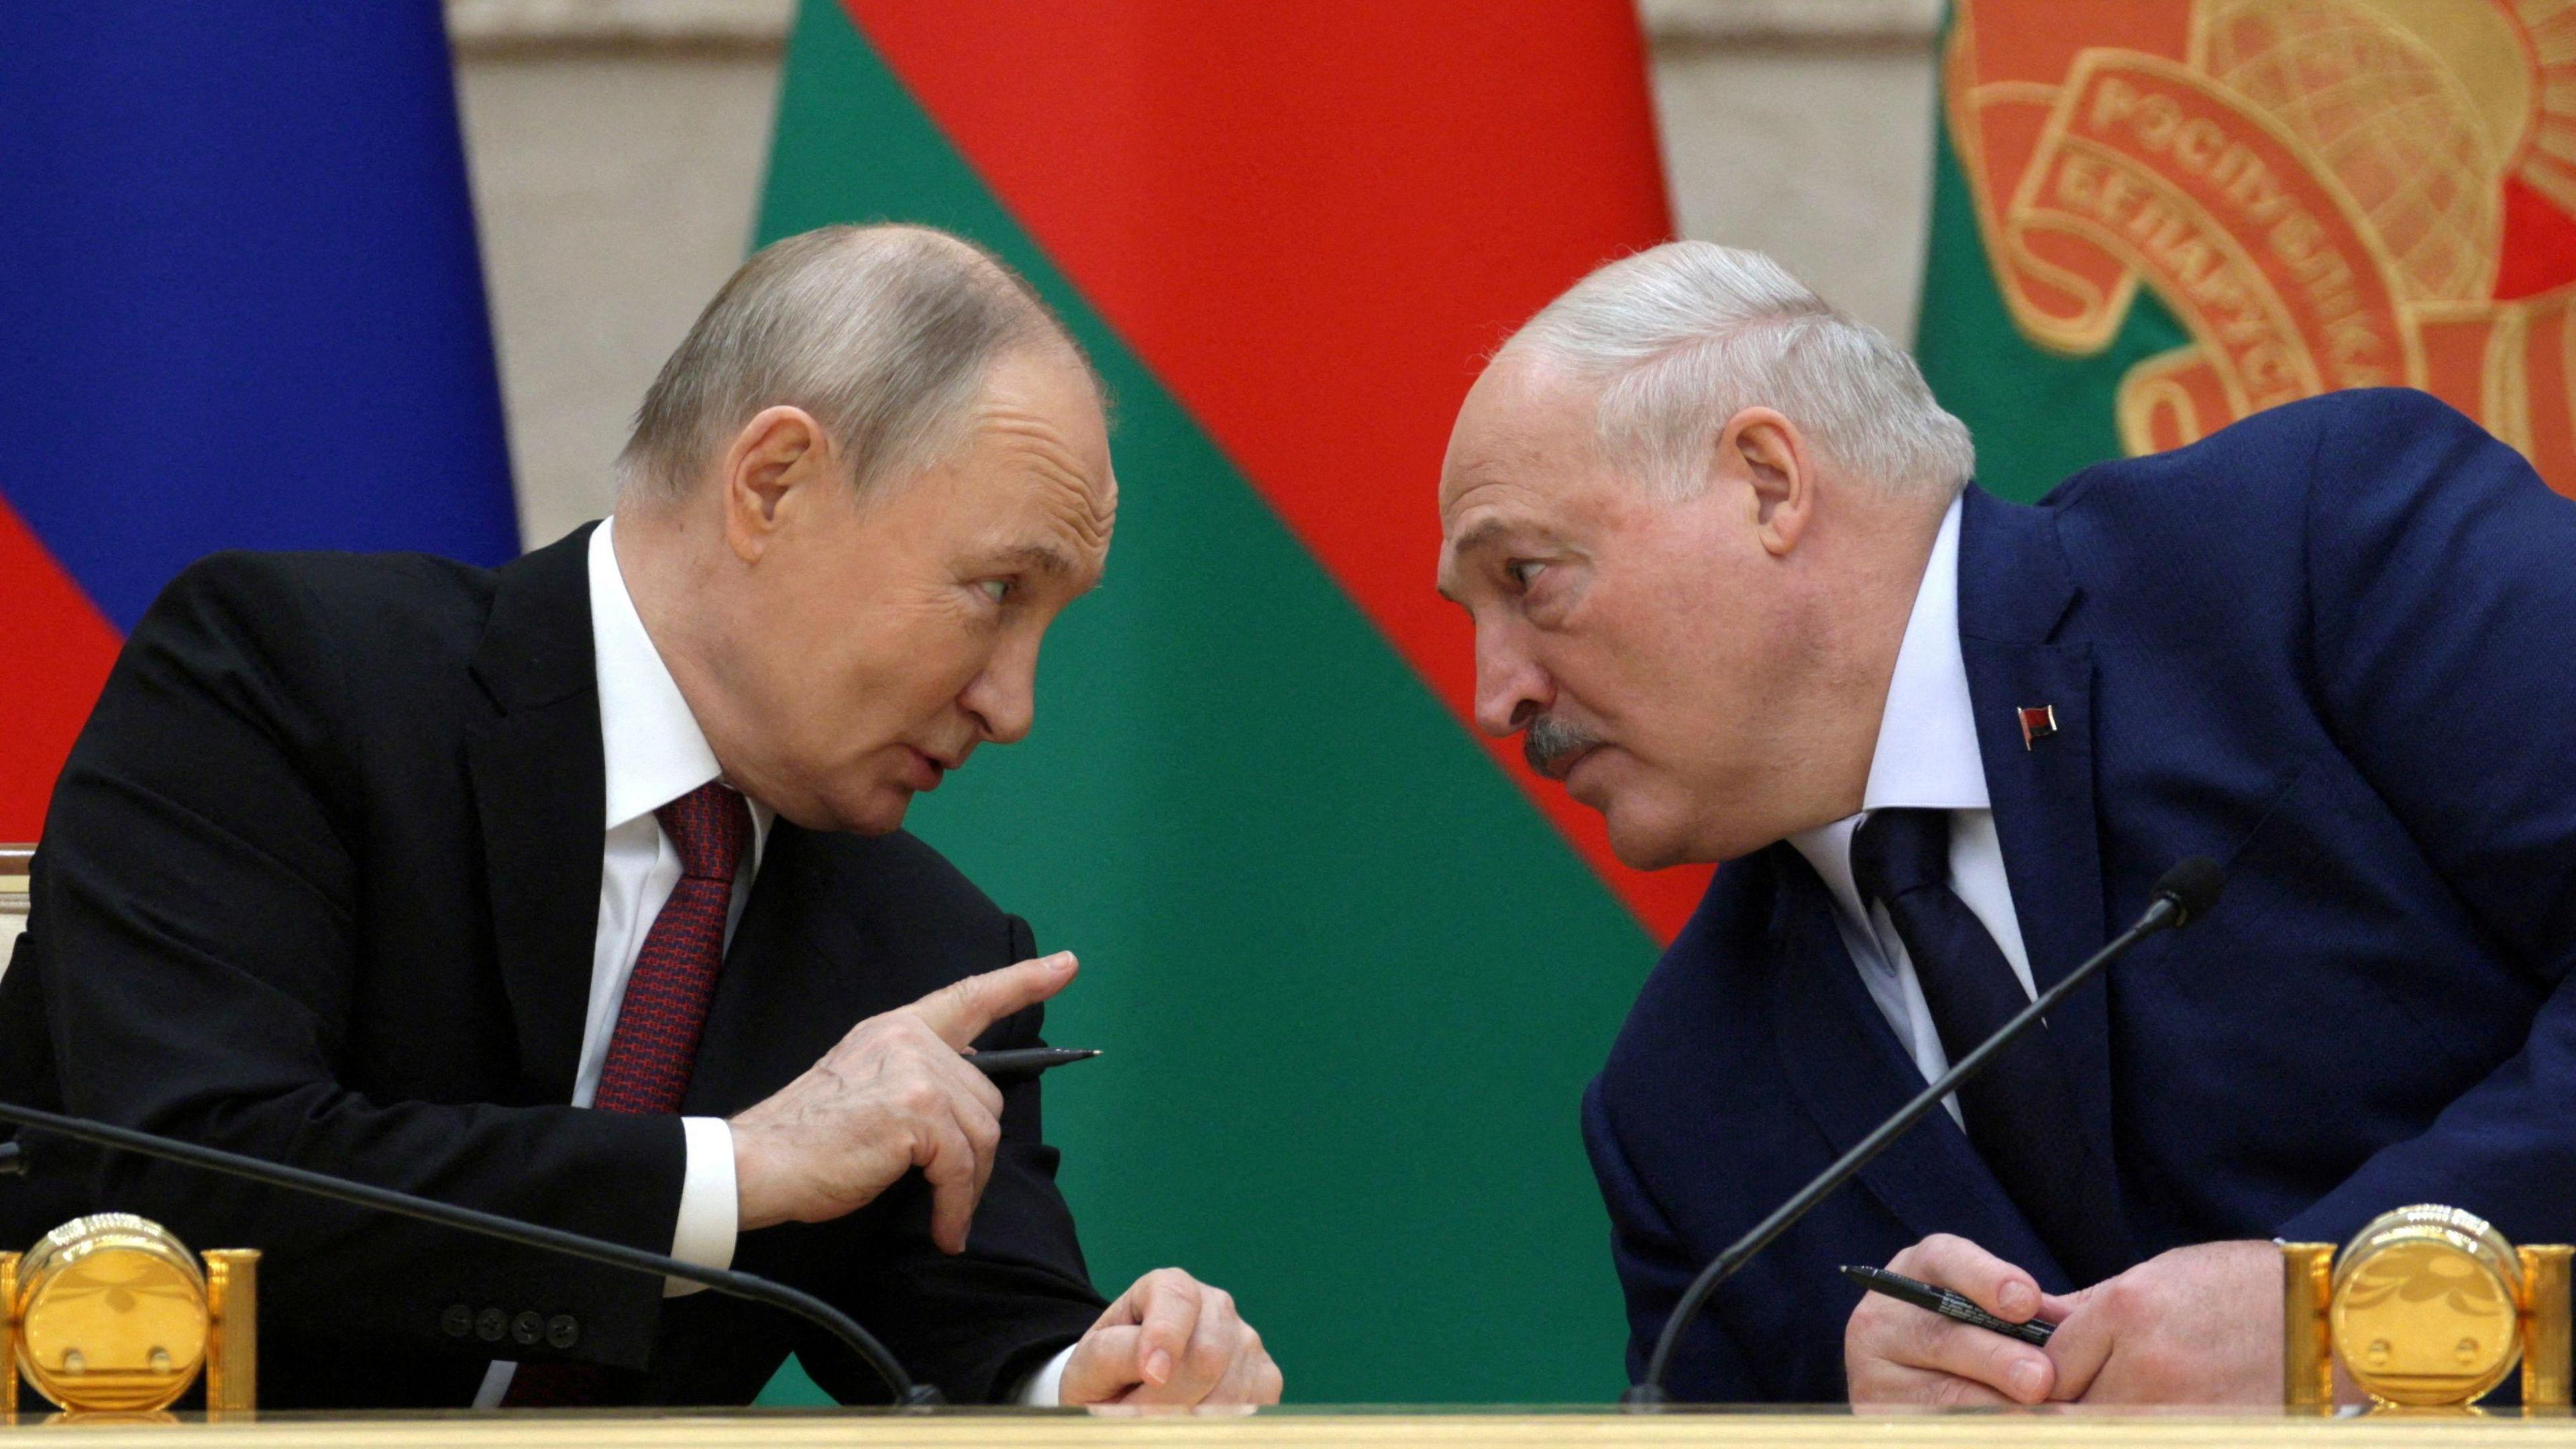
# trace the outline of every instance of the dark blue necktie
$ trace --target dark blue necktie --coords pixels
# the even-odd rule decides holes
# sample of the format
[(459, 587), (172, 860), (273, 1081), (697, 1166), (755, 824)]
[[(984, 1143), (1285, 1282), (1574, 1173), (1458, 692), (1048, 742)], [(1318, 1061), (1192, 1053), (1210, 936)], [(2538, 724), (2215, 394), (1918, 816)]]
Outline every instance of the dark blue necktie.
[[(2068, 1081), (2043, 1023), (1997, 1056), (1957, 1093), (1969, 1140), (2034, 1229), (2080, 1286), (2125, 1270), (2132, 1260), (2108, 1167), (2097, 1163), (2080, 1129)], [(1985, 926), (1949, 886), (1949, 812), (1929, 809), (1888, 809), (1871, 812), (1852, 841), (1852, 869), (1862, 896), (1884, 905), (1913, 965), (1945, 1052), (1954, 1063), (2027, 1006), (2032, 1000)]]

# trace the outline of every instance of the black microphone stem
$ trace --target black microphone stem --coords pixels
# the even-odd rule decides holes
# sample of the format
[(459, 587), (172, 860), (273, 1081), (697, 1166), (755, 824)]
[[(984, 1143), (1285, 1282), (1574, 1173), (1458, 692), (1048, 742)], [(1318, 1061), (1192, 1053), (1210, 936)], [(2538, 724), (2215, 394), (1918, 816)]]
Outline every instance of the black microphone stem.
[(1732, 1244), (1703, 1270), (1668, 1318), (1642, 1379), (1622, 1396), (1623, 1404), (1649, 1409), (1665, 1402), (1664, 1378), (1681, 1335), (1711, 1295), (1747, 1261), (1888, 1147), (2071, 992), (2140, 939), (2188, 920), (2183, 905), (2172, 895), (2160, 894), (2138, 922), (2060, 980), (1848, 1151), (1809, 1184)]
[(274, 1186), (652, 1275), (690, 1281), (729, 1296), (768, 1304), (815, 1322), (848, 1346), (888, 1384), (898, 1405), (921, 1408), (942, 1402), (936, 1387), (915, 1382), (897, 1359), (861, 1325), (820, 1298), (752, 1274), (706, 1267), (616, 1243), (138, 1131), (0, 1102), (0, 1120), (85, 1142), (193, 1166)]

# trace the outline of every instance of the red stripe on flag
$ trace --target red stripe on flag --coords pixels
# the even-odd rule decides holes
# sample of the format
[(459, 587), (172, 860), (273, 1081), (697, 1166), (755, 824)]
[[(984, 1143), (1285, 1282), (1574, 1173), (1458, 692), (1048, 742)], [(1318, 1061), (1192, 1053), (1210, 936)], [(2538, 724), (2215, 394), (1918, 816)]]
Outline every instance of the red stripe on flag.
[[(1310, 0), (1291, 6), (1134, 0), (1032, 6), (1009, 0), (843, 0), (864, 34), (1024, 227), (1237, 463), (1304, 542), (1463, 721), (1471, 716), (1474, 668), (1469, 627), (1431, 588), (1438, 547), (1435, 483), (1452, 417), (1486, 354), (1532, 312), (1599, 262), (1663, 240), (1671, 231), (1632, 0), (1497, 6), (1486, 0)], [(1527, 772), (1511, 742), (1488, 746), (1621, 897), (1663, 938), (1677, 931), (1707, 883), (1705, 869), (1638, 874), (1614, 862), (1599, 818)]]
[(119, 635), (8, 506), (0, 502), (0, 662), (7, 682), (0, 712), (0, 840), (22, 842), (38, 840), (53, 783), (114, 662), (121, 643)]

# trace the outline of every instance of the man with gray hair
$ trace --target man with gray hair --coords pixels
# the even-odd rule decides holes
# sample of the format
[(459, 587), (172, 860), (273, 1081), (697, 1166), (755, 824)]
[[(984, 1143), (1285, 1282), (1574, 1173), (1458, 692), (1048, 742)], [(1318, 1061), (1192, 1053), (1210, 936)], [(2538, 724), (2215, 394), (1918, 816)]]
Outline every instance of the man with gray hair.
[[(2381, 1211), (2428, 1200), (2475, 1211), (2517, 1241), (2574, 1240), (2576, 1060), (2576, 672), (2576, 513), (2511, 450), (2420, 392), (2347, 392), (2274, 408), (2177, 452), (2094, 467), (2029, 507), (1975, 489), (1970, 441), (1902, 352), (1757, 255), (1684, 241), (1608, 265), (1541, 312), (1499, 352), (1460, 411), (1441, 482), (1441, 588), (1473, 617), (1478, 723), (1605, 817), (1612, 848), (1633, 867), (1723, 861), (1702, 905), (1647, 983), (1583, 1110), (1631, 1314), (1634, 1375), (1698, 1269), (2143, 911), (2153, 881), (2185, 856), (2226, 862), (2227, 896), (2206, 920), (2134, 950), (1741, 1270), (1680, 1337), (1668, 1385), (1677, 1398), (1936, 1404), (2281, 1401), (2281, 1240), (2343, 1241)], [(1956, 1289), (2002, 1319), (2057, 1324), (2045, 1347), (1854, 1290), (1835, 1269), (1869, 1263)]]
[[(840, 1306), (955, 1402), (1180, 1404), (1275, 1402), (1281, 1375), (1225, 1293), (1166, 1268), (1105, 1304), (1092, 1288), (1039, 1126), (1039, 1085), (988, 1081), (965, 1053), (1037, 1045), (1043, 1006), (1076, 972), (900, 826), (909, 802), (984, 745), (1027, 735), (1041, 635), (1103, 570), (1117, 504), (1099, 385), (1072, 339), (1019, 277), (971, 244), (919, 227), (831, 227), (755, 255), (718, 294), (651, 386), (624, 454), (615, 516), (493, 572), (418, 556), (218, 554), (178, 578), (136, 628), (60, 779), (34, 870), (32, 918), (0, 987), (0, 1095), (787, 1281)], [(0, 1243), (28, 1243), (66, 1202), (146, 1212), (191, 1242), (265, 1249), (260, 1395), (266, 1407), (746, 1403), (790, 1354), (845, 1400), (883, 1399), (886, 1389), (836, 1343), (769, 1309), (589, 1263), (38, 1141), (36, 1188), (0, 1191)]]

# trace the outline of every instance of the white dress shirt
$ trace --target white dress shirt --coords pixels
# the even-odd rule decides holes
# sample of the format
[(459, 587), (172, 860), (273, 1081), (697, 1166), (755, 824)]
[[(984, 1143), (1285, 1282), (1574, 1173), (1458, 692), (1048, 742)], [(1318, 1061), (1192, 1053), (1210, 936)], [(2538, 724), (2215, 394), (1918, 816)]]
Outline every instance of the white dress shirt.
[[(1950, 1065), (1911, 960), (1883, 905), (1862, 902), (1851, 865), (1852, 836), (1871, 811), (1892, 808), (1938, 808), (1950, 812), (1950, 885), (1993, 937), (2027, 994), (2033, 991), (2032, 977), (2009, 886), (1979, 750), (1957, 619), (1958, 554), (1963, 505), (1954, 499), (1939, 531), (1900, 647), (1872, 760), (1861, 813), (1788, 838), (1820, 875), (1834, 899), (1837, 929), (1868, 991), (1929, 1082)], [(1954, 1096), (1944, 1102), (1954, 1120), (1963, 1120)]]
[[(652, 925), (683, 875), (682, 861), (653, 812), (721, 776), (721, 767), (639, 616), (614, 554), (613, 520), (602, 520), (589, 541), (587, 559), (605, 781), (603, 868), (587, 1013), (571, 1103), (581, 1108), (593, 1104), (629, 980)], [(729, 1268), (738, 1236), (739, 1201), (730, 1128), (722, 1118), (683, 1118), (685, 1172), (670, 1256), (705, 1267)], [(775, 812), (756, 801), (748, 801), (754, 829), (751, 854), (742, 863), (731, 895), (725, 939), (728, 945), (751, 891)], [(1028, 1404), (1053, 1406), (1069, 1348), (1034, 1375), (1020, 1397)], [(515, 1362), (495, 1361), (475, 1399), (478, 1408), (499, 1406), (515, 1373)], [(665, 1296), (699, 1292), (702, 1285), (671, 1279)]]
[[(605, 782), (603, 866), (587, 1011), (571, 1104), (588, 1108), (594, 1101), (629, 979), (653, 923), (683, 875), (681, 859), (653, 812), (718, 777), (722, 771), (636, 611), (615, 558), (610, 519), (592, 533), (587, 558)], [(686, 1167), (670, 1256), (705, 1267), (729, 1268), (737, 1238), (739, 1204), (730, 1129), (722, 1118), (683, 1118)], [(754, 848), (740, 867), (729, 904), (726, 941), (741, 916), (774, 813), (757, 802), (750, 802)], [(477, 1408), (500, 1404), (515, 1373), (515, 1363), (496, 1360), (476, 1397)], [(673, 1278), (665, 1284), (666, 1297), (696, 1292), (702, 1286)]]

